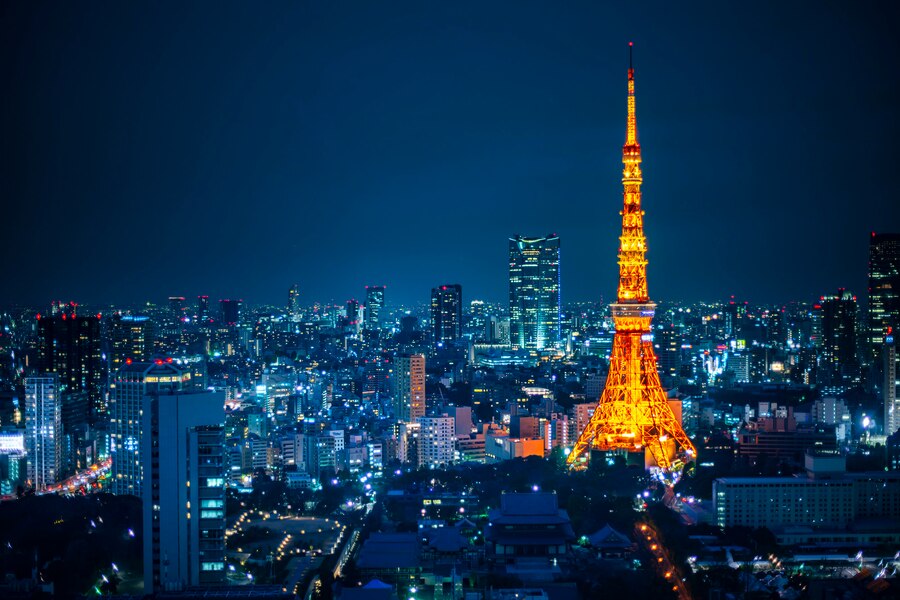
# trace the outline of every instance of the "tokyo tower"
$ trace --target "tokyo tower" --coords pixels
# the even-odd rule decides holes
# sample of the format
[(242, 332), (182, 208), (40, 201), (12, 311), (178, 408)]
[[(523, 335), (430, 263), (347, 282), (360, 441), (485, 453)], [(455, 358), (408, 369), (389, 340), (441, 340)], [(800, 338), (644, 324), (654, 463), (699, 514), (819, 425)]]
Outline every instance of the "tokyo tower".
[(596, 410), (567, 458), (567, 464), (574, 468), (584, 468), (591, 449), (604, 450), (646, 451), (657, 467), (667, 472), (679, 471), (688, 457), (694, 456), (696, 451), (669, 405), (657, 371), (657, 359), (653, 350), (651, 323), (656, 305), (649, 300), (646, 273), (646, 240), (643, 229), (643, 211), (641, 205), (641, 151), (636, 127), (634, 70), (631, 61), (631, 43), (629, 43), (629, 55), (626, 140), (623, 149), (623, 171), (624, 203), (619, 253), (619, 280), (617, 302), (611, 305), (615, 331), (608, 376)]

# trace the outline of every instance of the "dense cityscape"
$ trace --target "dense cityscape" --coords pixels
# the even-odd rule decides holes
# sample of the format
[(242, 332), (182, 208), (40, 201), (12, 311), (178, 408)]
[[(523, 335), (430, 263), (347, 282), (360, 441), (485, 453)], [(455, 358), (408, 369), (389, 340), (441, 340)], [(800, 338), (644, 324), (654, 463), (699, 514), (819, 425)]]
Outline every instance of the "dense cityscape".
[(900, 408), (896, 330), (900, 325), (900, 223), (884, 219), (886, 230), (854, 232), (854, 239), (869, 252), (854, 281), (867, 280), (867, 289), (848, 289), (840, 279), (791, 302), (765, 303), (728, 294), (697, 303), (656, 297), (647, 270), (649, 247), (671, 253), (644, 233), (655, 213), (643, 211), (644, 158), (638, 133), (641, 72), (630, 42), (621, 69), (622, 170), (618, 253), (594, 258), (619, 265), (616, 298), (586, 302), (567, 298), (568, 281), (588, 276), (566, 268), (566, 233), (504, 231), (498, 223), (496, 243), (508, 246), (508, 262), (483, 266), (509, 286), (503, 302), (470, 292), (465, 281), (447, 281), (436, 271), (415, 304), (393, 299), (391, 281), (354, 281), (358, 296), (341, 301), (312, 297), (309, 283), (285, 277), (281, 302), (265, 304), (224, 297), (167, 290), (136, 303), (105, 303), (66, 297), (0, 307), (0, 598), (117, 596), (160, 599), (237, 598), (381, 600), (552, 600), (599, 598), (806, 599), (900, 598)]

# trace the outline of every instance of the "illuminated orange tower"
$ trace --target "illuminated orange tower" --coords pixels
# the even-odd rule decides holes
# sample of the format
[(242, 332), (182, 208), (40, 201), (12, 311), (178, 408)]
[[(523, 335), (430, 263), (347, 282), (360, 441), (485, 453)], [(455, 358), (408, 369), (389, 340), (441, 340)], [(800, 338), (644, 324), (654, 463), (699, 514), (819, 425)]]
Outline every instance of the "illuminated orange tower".
[(637, 134), (635, 106), (634, 70), (629, 56), (626, 140), (623, 149), (623, 165), (624, 204), (619, 254), (619, 280), (617, 302), (611, 305), (615, 331), (608, 376), (596, 410), (568, 457), (567, 462), (573, 468), (585, 467), (590, 449), (607, 450), (648, 451), (657, 466), (666, 471), (677, 471), (683, 464), (686, 455), (694, 456), (695, 449), (669, 405), (657, 371), (657, 361), (652, 344), (651, 323), (656, 305), (649, 300), (646, 273), (646, 240), (643, 229), (643, 211), (641, 207), (641, 152)]

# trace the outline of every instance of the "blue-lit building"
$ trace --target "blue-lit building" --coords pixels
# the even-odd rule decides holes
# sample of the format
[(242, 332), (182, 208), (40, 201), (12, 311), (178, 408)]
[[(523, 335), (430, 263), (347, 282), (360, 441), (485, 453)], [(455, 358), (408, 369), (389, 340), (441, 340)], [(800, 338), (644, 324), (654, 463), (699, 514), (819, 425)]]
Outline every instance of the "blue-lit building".
[(561, 338), (560, 319), (560, 238), (554, 234), (545, 237), (527, 238), (518, 235), (509, 239), (509, 287), (510, 339), (513, 349), (541, 350), (559, 348)]

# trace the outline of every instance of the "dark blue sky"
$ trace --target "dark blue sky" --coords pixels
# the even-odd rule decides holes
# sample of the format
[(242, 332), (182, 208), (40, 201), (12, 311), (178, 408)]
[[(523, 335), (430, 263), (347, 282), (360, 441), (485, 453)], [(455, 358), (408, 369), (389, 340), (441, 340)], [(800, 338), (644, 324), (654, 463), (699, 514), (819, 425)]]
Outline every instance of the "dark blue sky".
[(804, 299), (845, 285), (864, 295), (868, 232), (900, 230), (900, 181), (897, 177), (900, 99), (900, 22), (895, 2), (660, 3), (448, 2), (87, 3), (7, 2), (0, 5), (0, 195), (0, 302), (46, 302), (55, 297), (86, 302), (160, 300), (171, 294), (242, 297), (251, 302), (284, 302), (289, 284), (299, 281), (305, 300), (346, 300), (374, 282), (388, 284), (388, 301), (425, 301), (433, 284), (460, 282), (466, 298), (505, 299), (507, 237), (555, 232), (562, 236), (563, 300), (610, 298), (615, 289), (625, 111), (626, 42), (634, 39), (651, 295), (655, 300), (745, 298), (758, 301)]

